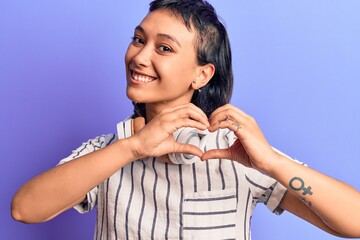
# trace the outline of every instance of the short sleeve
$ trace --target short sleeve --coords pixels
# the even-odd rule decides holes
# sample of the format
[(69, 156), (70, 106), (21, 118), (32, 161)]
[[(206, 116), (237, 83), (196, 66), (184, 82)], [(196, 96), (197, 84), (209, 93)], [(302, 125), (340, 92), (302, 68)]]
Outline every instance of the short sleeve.
[(248, 168), (245, 175), (246, 181), (248, 182), (253, 198), (256, 203), (264, 203), (270, 211), (278, 215), (280, 215), (283, 211), (279, 206), (280, 203), (284, 196), (287, 189), (280, 183), (276, 180), (254, 169)]
[[(102, 135), (83, 143), (82, 145), (75, 150), (72, 151), (72, 154), (65, 158), (60, 161), (57, 165), (60, 165), (68, 162), (85, 155), (105, 147), (109, 145), (114, 142), (117, 138), (116, 134), (108, 134), (106, 135)], [(87, 193), (86, 198), (84, 201), (74, 207), (77, 211), (81, 213), (85, 213), (90, 211), (96, 206), (98, 193), (98, 186), (96, 186)]]
[[(249, 184), (253, 197), (257, 203), (264, 203), (270, 211), (278, 215), (279, 215), (284, 211), (279, 206), (287, 190), (285, 186), (284, 186), (279, 182), (275, 179), (269, 176), (254, 169), (249, 168), (244, 176)], [(273, 148), (276, 152), (285, 156), (291, 160), (299, 164), (306, 165), (306, 164), (294, 159), (283, 153), (277, 149)]]

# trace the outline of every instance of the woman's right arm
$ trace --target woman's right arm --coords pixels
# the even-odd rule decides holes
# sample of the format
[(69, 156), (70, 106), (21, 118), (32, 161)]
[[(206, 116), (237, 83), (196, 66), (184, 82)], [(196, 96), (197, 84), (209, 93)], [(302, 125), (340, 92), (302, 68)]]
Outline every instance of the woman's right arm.
[(12, 215), (15, 220), (27, 223), (37, 223), (49, 220), (68, 209), (83, 201), (90, 190), (105, 180), (119, 169), (137, 158), (135, 154), (132, 150), (131, 144), (132, 138), (119, 140), (108, 146), (53, 168), (37, 176), (22, 186), (14, 196), (11, 206)]
[(191, 127), (203, 130), (207, 129), (209, 125), (207, 117), (199, 108), (192, 104), (186, 104), (171, 108), (165, 109), (156, 115), (145, 127), (141, 126), (134, 136), (124, 139), (119, 140), (108, 146), (58, 166), (43, 173), (32, 179), (20, 188), (13, 198), (11, 209), (13, 218), (18, 221), (29, 223), (37, 223), (46, 221), (51, 219), (68, 209), (82, 202), (90, 190), (111, 176), (122, 167), (135, 160), (147, 157), (158, 157), (170, 153), (187, 153), (201, 157), (203, 153), (200, 149), (192, 145), (177, 143), (173, 137), (173, 133), (178, 129), (182, 127)]

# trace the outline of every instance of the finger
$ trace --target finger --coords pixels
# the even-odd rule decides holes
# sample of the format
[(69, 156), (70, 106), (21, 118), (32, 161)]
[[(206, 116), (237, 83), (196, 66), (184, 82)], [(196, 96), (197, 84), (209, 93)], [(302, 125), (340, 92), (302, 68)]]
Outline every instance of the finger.
[(213, 132), (219, 129), (228, 129), (234, 132), (237, 137), (240, 137), (243, 126), (241, 123), (233, 121), (228, 119), (229, 120), (218, 122), (214, 124), (209, 128), (208, 128), (210, 132)]
[(225, 104), (227, 105), (224, 105), (218, 108), (211, 114), (210, 119), (212, 118), (219, 113), (225, 111), (234, 111), (241, 115), (242, 117), (246, 117), (249, 115), (242, 110), (230, 104)]
[(210, 117), (211, 118), (218, 113), (226, 109), (227, 109), (231, 106), (233, 105), (227, 104), (226, 104), (218, 108), (213, 111)]
[(232, 120), (240, 118), (246, 118), (241, 112), (237, 111), (237, 109), (232, 108), (228, 108), (226, 109), (225, 109), (216, 113), (212, 114), (210, 118), (210, 123), (217, 121), (221, 121), (229, 119), (233, 119)]
[(231, 118), (241, 117), (241, 114), (238, 112), (237, 112), (235, 108), (231, 107), (222, 107), (222, 109), (217, 109), (215, 113), (214, 111), (210, 117), (210, 123), (217, 121), (223, 121), (228, 119)]
[[(252, 119), (251, 116), (250, 116), (240, 109), (233, 106), (229, 104), (228, 104), (221, 107), (217, 109), (217, 110), (213, 112), (209, 120), (210, 124), (210, 125), (214, 125), (217, 122), (224, 121), (229, 119), (235, 122), (242, 123), (240, 124), (246, 125), (247, 122)], [(210, 130), (213, 131), (213, 129)]]
[(133, 118), (132, 125), (132, 135), (133, 135), (141, 130), (145, 125), (145, 119), (142, 117), (138, 117), (134, 119)]
[(189, 144), (184, 144), (177, 142), (175, 142), (176, 146), (174, 151), (172, 152), (177, 153), (184, 153), (194, 155), (199, 157), (200, 158), (202, 157), (203, 153), (199, 148), (193, 145)]
[(246, 120), (237, 112), (236, 111), (226, 110), (227, 111), (218, 112), (215, 116), (214, 115), (210, 121), (210, 124), (209, 131), (213, 132), (214, 131), (220, 128), (228, 128), (231, 130), (235, 131), (239, 130), (240, 126), (245, 124)]
[(183, 127), (188, 127), (195, 128), (201, 130), (205, 130), (209, 127), (208, 126), (200, 122), (187, 118), (180, 118), (182, 119), (177, 119), (174, 121), (172, 121), (169, 123), (171, 128), (171, 132), (174, 132), (179, 129)]
[(200, 115), (205, 119), (207, 119), (207, 117), (205, 113), (200, 108), (196, 106), (192, 103), (187, 103), (189, 104), (184, 104), (176, 106), (172, 108), (170, 108), (163, 110), (163, 113), (167, 113), (176, 111), (177, 110), (189, 108), (196, 112)]
[(173, 112), (172, 113), (172, 120), (178, 119), (180, 118), (187, 119), (191, 119), (199, 122), (208, 127), (210, 126), (209, 122), (205, 114), (204, 113), (200, 113), (193, 108), (188, 106), (180, 109), (178, 109)]
[(208, 117), (207, 116), (202, 109), (198, 107), (192, 103), (191, 103), (187, 105), (189, 105), (189, 107), (190, 107), (195, 111), (203, 117), (201, 118), (203, 118), (207, 121), (208, 121)]
[(229, 150), (227, 149), (211, 149), (213, 150), (209, 150), (204, 153), (201, 158), (202, 160), (215, 159), (231, 159), (231, 155)]

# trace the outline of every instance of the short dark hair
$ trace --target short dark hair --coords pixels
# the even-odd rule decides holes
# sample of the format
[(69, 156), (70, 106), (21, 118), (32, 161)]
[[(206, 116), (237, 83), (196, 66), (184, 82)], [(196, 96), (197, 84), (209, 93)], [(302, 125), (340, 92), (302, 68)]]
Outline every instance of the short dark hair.
[[(225, 27), (219, 19), (213, 6), (206, 1), (200, 0), (155, 0), (150, 3), (149, 11), (152, 12), (159, 9), (165, 9), (181, 17), (189, 30), (195, 27), (196, 33), (196, 39), (197, 63), (202, 66), (210, 63), (215, 66), (215, 71), (214, 75), (207, 85), (202, 88), (200, 92), (195, 90), (191, 102), (203, 110), (205, 114), (209, 117), (214, 110), (223, 105), (229, 103), (232, 94), (233, 84), (233, 77), (231, 51), (228, 35)], [(140, 115), (145, 116), (145, 105), (142, 103), (133, 103), (135, 108), (135, 115)]]

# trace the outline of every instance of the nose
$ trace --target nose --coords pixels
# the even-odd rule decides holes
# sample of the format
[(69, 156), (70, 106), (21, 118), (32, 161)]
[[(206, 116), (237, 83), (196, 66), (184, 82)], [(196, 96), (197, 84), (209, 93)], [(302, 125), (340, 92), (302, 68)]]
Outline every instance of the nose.
[(144, 45), (143, 47), (138, 49), (138, 50), (135, 54), (132, 59), (132, 61), (135, 65), (140, 66), (146, 67), (150, 66), (151, 62), (152, 49), (151, 48), (149, 45)]

